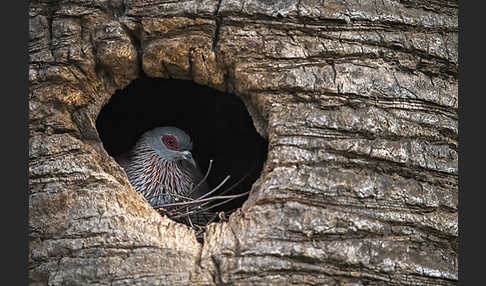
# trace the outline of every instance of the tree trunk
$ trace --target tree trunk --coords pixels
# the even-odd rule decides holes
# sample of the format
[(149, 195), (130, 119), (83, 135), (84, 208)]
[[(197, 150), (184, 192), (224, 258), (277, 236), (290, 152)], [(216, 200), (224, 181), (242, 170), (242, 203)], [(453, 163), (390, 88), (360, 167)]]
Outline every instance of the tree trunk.
[[(30, 148), (29, 209), (29, 269), (31, 285), (210, 285), (214, 284), (403, 285), (456, 285), (458, 280), (458, 113), (458, 36), (457, 1), (395, 1), (237, 0), (167, 1), (163, 0), (61, 1), (32, 0), (30, 4), (29, 81)], [(124, 172), (104, 150), (94, 123), (100, 110), (116, 90), (125, 87), (143, 71), (150, 77), (186, 79), (237, 95), (244, 101), (260, 134), (269, 140), (268, 160), (246, 203), (225, 222), (212, 224), (206, 232), (204, 245), (197, 243), (193, 230), (159, 215), (130, 185)]]

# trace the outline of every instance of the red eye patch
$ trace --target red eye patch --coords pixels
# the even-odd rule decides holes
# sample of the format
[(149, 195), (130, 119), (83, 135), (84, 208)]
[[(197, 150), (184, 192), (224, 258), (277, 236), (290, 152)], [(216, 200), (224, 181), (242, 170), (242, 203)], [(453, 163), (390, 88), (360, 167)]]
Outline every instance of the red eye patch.
[(176, 138), (176, 137), (169, 135), (165, 135), (162, 137), (162, 141), (167, 148), (171, 150), (178, 150), (179, 148), (179, 144)]

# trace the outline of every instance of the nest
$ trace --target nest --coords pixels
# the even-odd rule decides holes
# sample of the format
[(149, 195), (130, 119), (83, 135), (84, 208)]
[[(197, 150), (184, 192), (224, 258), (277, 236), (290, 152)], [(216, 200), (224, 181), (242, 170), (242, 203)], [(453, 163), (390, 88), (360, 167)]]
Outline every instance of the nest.
[[(197, 198), (191, 198), (191, 194), (202, 184), (205, 182), (212, 168), (213, 160), (210, 160), (207, 171), (199, 183), (192, 187), (190, 192), (184, 196), (176, 194), (169, 194), (171, 198), (171, 202), (153, 206), (161, 215), (165, 215), (173, 220), (187, 225), (196, 231), (196, 238), (202, 243), (204, 233), (208, 225), (213, 222), (220, 221), (225, 221), (228, 217), (237, 208), (226, 211), (218, 211), (214, 209), (221, 207), (238, 198), (248, 195), (251, 191), (235, 194), (229, 194), (235, 188), (249, 176), (251, 172), (249, 172), (228, 188), (221, 190), (231, 177), (229, 174), (215, 187), (205, 194)], [(152, 197), (146, 199), (148, 200), (152, 198)]]

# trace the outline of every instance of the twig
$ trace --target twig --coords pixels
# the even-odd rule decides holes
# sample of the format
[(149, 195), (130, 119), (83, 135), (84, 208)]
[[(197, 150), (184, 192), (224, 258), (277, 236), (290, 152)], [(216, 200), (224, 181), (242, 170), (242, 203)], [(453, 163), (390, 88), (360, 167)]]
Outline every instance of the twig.
[(227, 193), (245, 180), (250, 174), (250, 172), (249, 172), (246, 174), (239, 180), (227, 189), (220, 193), (220, 195), (223, 195)]
[[(189, 226), (196, 231), (196, 238), (201, 239), (207, 225), (217, 220), (219, 211), (209, 211), (212, 209), (225, 204), (235, 199), (248, 195), (250, 191), (237, 194), (227, 195), (232, 191), (250, 176), (256, 168), (256, 165), (248, 172), (236, 182), (229, 187), (214, 195), (219, 190), (226, 184), (231, 177), (230, 175), (226, 176), (217, 186), (206, 193), (196, 198), (191, 197), (194, 193), (207, 179), (212, 169), (214, 160), (210, 159), (206, 173), (198, 183), (186, 195), (182, 195), (175, 193), (173, 194), (166, 192), (148, 197), (147, 200), (163, 196), (161, 201), (171, 200), (171, 203), (164, 203), (154, 206), (159, 212), (164, 213), (170, 218), (180, 222), (184, 222)], [(203, 217), (196, 217), (195, 215), (204, 213)], [(216, 200), (221, 201), (216, 203)], [(180, 219), (185, 218), (185, 220)]]
[(228, 197), (228, 199), (224, 201), (217, 204), (215, 204), (203, 209), (198, 210), (196, 209), (201, 207), (199, 205), (197, 208), (193, 208), (193, 210), (180, 215), (178, 215), (171, 217), (171, 218), (175, 219), (198, 213), (209, 210), (210, 209), (225, 203), (234, 199), (240, 197), (247, 195), (251, 192), (249, 191), (247, 191), (247, 192), (236, 195), (226, 196), (224, 197)]
[[(210, 197), (212, 198), (200, 199), (194, 199), (196, 200), (190, 199), (192, 201), (184, 202), (172, 203), (157, 205), (154, 206), (154, 208), (164, 208), (176, 206), (182, 206), (199, 203), (204, 202), (209, 200), (220, 199), (224, 199), (220, 197)], [(229, 174), (219, 185), (210, 192), (209, 192), (205, 195), (200, 197), (204, 197), (207, 195), (211, 193), (213, 193), (221, 187), (230, 177)]]
[(229, 175), (228, 174), (225, 178), (219, 185), (209, 192), (203, 195), (196, 199), (197, 200), (203, 199), (204, 198), (215, 192), (217, 190), (228, 180), (229, 180), (231, 176)]
[(212, 167), (213, 161), (213, 159), (210, 159), (209, 162), (208, 169), (206, 173), (199, 183), (187, 194), (187, 197), (191, 197), (189, 196), (206, 180), (209, 174)]

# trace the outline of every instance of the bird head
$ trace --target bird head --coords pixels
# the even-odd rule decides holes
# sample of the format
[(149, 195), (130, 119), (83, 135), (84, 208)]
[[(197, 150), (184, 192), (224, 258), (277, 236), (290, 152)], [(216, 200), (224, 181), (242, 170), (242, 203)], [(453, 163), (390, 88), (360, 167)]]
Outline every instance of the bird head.
[(196, 164), (191, 153), (192, 149), (192, 142), (190, 137), (185, 132), (178, 128), (174, 127), (158, 127), (148, 131), (147, 131), (145, 135), (149, 144), (154, 150), (157, 154), (166, 160), (169, 161), (185, 160), (191, 164), (196, 167)]

